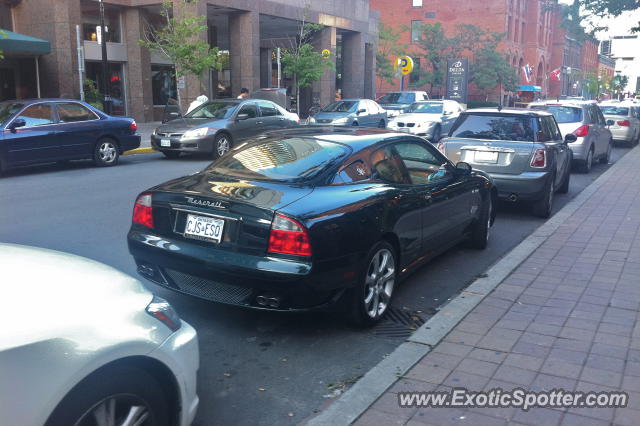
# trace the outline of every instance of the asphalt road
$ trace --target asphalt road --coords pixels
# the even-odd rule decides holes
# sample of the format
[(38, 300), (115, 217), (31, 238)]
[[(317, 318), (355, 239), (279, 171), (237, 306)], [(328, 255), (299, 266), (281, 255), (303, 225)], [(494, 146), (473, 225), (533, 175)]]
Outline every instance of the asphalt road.
[[(146, 282), (151, 290), (171, 301), (181, 315), (198, 330), (201, 350), (201, 365), (199, 373), (199, 392), (201, 403), (195, 425), (251, 424), (278, 425), (295, 424), (312, 415), (348, 384), (362, 375), (396, 347), (408, 333), (539, 226), (544, 221), (530, 215), (528, 206), (501, 204), (488, 248), (483, 251), (455, 248), (426, 265), (398, 288), (391, 318), (371, 331), (350, 330), (337, 314), (279, 314), (252, 311), (209, 303), (170, 292)], [(202, 158), (165, 159), (159, 154), (124, 156), (116, 168), (94, 168), (89, 162), (74, 162), (63, 165), (47, 165), (11, 171), (0, 177), (0, 241), (50, 248), (89, 257), (136, 276), (135, 265), (127, 250), (125, 236), (130, 224), (133, 201), (139, 192), (162, 181), (201, 170), (209, 162)], [(555, 210), (559, 209), (607, 169), (609, 165), (596, 165), (590, 175), (572, 173), (569, 194), (556, 196)], [(627, 148), (615, 148), (612, 157), (613, 163), (627, 152)]]

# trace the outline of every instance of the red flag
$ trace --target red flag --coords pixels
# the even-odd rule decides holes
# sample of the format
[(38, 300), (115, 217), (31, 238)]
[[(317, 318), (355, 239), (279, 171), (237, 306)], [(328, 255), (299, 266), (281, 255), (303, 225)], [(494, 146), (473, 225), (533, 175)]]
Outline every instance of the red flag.
[(561, 68), (557, 68), (551, 72), (551, 77), (553, 81), (560, 81)]

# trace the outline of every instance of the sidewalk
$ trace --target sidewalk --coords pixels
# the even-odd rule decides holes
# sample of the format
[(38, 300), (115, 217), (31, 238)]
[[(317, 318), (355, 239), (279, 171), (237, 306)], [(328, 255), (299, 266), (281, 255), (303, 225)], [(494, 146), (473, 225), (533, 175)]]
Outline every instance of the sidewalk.
[[(447, 306), (393, 353), (342, 397), (309, 422), (313, 424), (346, 424), (355, 420), (356, 425), (447, 425), (452, 424), (485, 425), (521, 424), (534, 425), (640, 425), (640, 325), (637, 321), (640, 300), (640, 149), (633, 149), (503, 260), (488, 272), (489, 279), (508, 263), (513, 264), (497, 282), (484, 291), (481, 278)], [(397, 392), (414, 391), (450, 390), (456, 386), (474, 391), (502, 388), (507, 392), (519, 387), (533, 391), (560, 389), (568, 391), (626, 391), (629, 395), (628, 408), (535, 408), (526, 412), (518, 408), (399, 408)], [(375, 376), (389, 375), (396, 368), (399, 379), (392, 380), (372, 398), (366, 392), (380, 386)], [(351, 409), (359, 405), (366, 411)]]

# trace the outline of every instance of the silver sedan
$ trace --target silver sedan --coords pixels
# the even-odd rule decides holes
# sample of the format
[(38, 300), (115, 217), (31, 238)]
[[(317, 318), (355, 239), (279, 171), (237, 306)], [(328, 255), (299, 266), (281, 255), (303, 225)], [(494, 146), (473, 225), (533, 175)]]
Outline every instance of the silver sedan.
[(440, 139), (442, 135), (447, 134), (460, 114), (465, 109), (458, 102), (450, 100), (436, 100), (432, 101), (425, 101), (413, 103), (409, 108), (407, 112), (399, 115), (389, 120), (388, 128), (395, 131), (408, 133), (427, 137), (431, 142), (436, 142)]
[(612, 134), (614, 140), (624, 142), (632, 146), (637, 145), (640, 141), (640, 105), (632, 103), (606, 103), (600, 104), (600, 109), (609, 123), (612, 123), (609, 128)]
[(196, 392), (196, 374), (199, 362), (197, 335), (194, 329), (179, 318), (168, 302), (153, 295), (137, 280), (94, 261), (54, 251), (0, 243), (0, 261), (3, 271), (0, 347), (0, 423), (8, 425), (145, 425), (166, 424), (189, 425), (194, 418), (199, 402)]

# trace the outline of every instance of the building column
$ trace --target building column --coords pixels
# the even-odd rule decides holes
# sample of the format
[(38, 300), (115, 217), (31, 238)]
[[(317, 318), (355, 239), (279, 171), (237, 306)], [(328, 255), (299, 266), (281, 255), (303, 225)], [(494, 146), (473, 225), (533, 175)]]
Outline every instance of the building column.
[(376, 49), (375, 45), (371, 43), (366, 43), (365, 46), (364, 77), (364, 97), (370, 99), (375, 99), (376, 91), (376, 75), (375, 71), (376, 65), (376, 54), (375, 56)]
[(229, 18), (231, 77), (232, 97), (239, 95), (242, 88), (247, 88), (250, 92), (260, 87), (260, 46), (259, 23), (259, 14), (256, 12), (242, 12), (231, 14)]
[[(184, 89), (177, 89), (180, 91), (183, 111), (186, 111), (191, 102), (199, 96), (203, 94), (212, 99), (210, 87), (210, 70), (205, 70), (201, 76), (197, 77), (190, 74), (185, 74), (185, 85)], [(187, 3), (181, 0), (174, 0), (173, 5), (173, 13), (176, 18), (180, 18), (186, 14), (194, 16), (207, 16), (207, 2), (200, 1)], [(208, 30), (198, 35), (198, 38), (209, 43)]]
[(325, 106), (334, 100), (336, 89), (336, 73), (335, 69), (336, 63), (336, 54), (337, 36), (335, 27), (325, 27), (316, 33), (313, 41), (313, 45), (316, 50), (321, 51), (328, 49), (331, 53), (330, 58), (333, 64), (333, 68), (327, 69), (322, 75), (319, 80), (313, 83), (312, 88), (312, 105), (314, 100), (318, 101), (321, 106)]
[(272, 62), (273, 49), (267, 48), (260, 48), (260, 88), (270, 88), (272, 85)]
[(150, 53), (148, 49), (140, 46), (139, 42), (143, 37), (144, 20), (140, 8), (128, 8), (122, 10), (122, 17), (124, 25), (124, 32), (123, 37), (127, 47), (127, 55), (126, 72), (128, 115), (140, 122), (153, 121), (153, 101), (151, 77), (151, 72)]
[(360, 98), (364, 97), (364, 83), (365, 61), (365, 45), (362, 33), (357, 33), (345, 33), (342, 37), (342, 56), (343, 68), (342, 72), (343, 98)]

